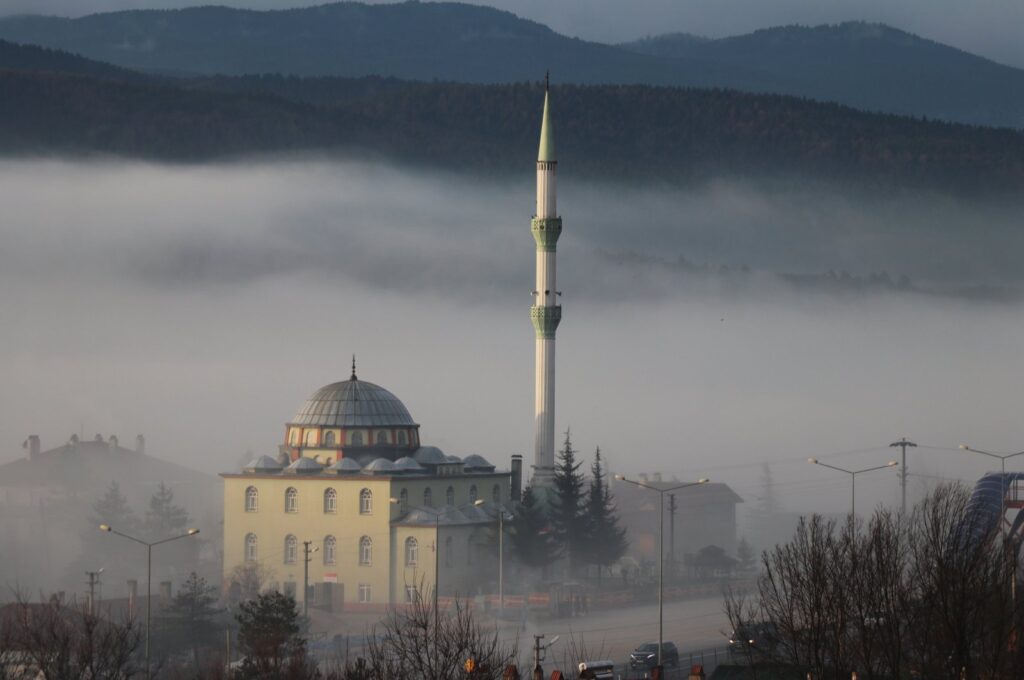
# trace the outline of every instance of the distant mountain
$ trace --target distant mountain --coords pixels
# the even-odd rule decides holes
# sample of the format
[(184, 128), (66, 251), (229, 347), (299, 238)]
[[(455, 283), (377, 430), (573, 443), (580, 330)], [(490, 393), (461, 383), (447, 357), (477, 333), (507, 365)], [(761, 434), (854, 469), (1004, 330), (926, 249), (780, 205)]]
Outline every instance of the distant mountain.
[(812, 27), (790, 26), (760, 30), (751, 34), (710, 41), (693, 40), (692, 36), (671, 34), (625, 44), (621, 47), (640, 53), (677, 58), (681, 67), (693, 60), (707, 60), (726, 70), (728, 66), (759, 69), (765, 76), (765, 87), (744, 88), (836, 101), (859, 108), (982, 124), (1024, 127), (1024, 72), (881, 24), (849, 23)]
[[(261, 76), (176, 79), (155, 76), (103, 77), (79, 75), (82, 66), (69, 65), (73, 73), (14, 69), (0, 59), (0, 154), (108, 154), (144, 158), (195, 161), (259, 153), (304, 152), (369, 156), (475, 174), (520, 173), (534, 161), (542, 89), (537, 84), (483, 85), (408, 82), (377, 78), (352, 79)], [(1024, 187), (1024, 133), (860, 112), (846, 107), (783, 96), (644, 86), (555, 86), (559, 156), (577, 178), (681, 185), (730, 175), (761, 179), (814, 178), (884, 187), (919, 186), (950, 191), (1019, 194)]]
[(271, 11), (253, 11), (210, 6), (179, 10), (145, 10), (97, 14), (75, 19), (34, 16), (0, 18), (0, 38), (66, 50), (129, 68), (168, 74), (236, 75), (274, 73), (313, 76), (359, 77), (373, 75), (423, 81), (439, 80), (478, 83), (507, 83), (539, 80), (548, 68), (556, 82), (580, 84), (637, 84), (723, 88), (788, 94), (841, 103), (860, 108), (976, 124), (1024, 127), (1024, 72), (879, 24), (850, 23), (833, 26), (772, 28), (733, 38), (707, 40), (685, 34), (669, 34), (613, 47), (563, 36), (540, 24), (489, 7), (443, 2), (372, 4), (345, 2), (298, 9)]

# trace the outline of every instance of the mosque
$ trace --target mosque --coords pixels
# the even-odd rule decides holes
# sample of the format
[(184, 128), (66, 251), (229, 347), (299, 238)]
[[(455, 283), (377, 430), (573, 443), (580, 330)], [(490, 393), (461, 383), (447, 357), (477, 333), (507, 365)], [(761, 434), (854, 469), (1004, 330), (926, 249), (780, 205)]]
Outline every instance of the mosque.
[[(497, 517), (520, 499), (523, 472), (521, 456), (513, 456), (510, 471), (500, 471), (479, 454), (458, 458), (421, 442), (419, 427), (404, 404), (388, 389), (358, 378), (354, 359), (350, 378), (316, 390), (287, 424), (279, 457), (262, 456), (251, 461), (240, 473), (224, 473), (224, 581), (233, 597), (243, 597), (254, 579), (316, 606), (335, 611), (378, 611), (437, 591), (441, 596), (470, 595), (494, 585)], [(551, 484), (554, 470), (554, 341), (561, 314), (555, 276), (555, 248), (562, 226), (556, 207), (554, 139), (546, 85), (537, 168), (537, 210), (530, 226), (536, 245), (536, 288), (530, 314), (536, 334), (535, 455), (532, 484), (543, 489)]]

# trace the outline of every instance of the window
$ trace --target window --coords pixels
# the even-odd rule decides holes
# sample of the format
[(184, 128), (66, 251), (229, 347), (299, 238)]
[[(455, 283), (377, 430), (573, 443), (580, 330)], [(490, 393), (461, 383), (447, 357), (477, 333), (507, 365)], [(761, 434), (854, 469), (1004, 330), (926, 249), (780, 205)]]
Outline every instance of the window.
[(285, 493), (285, 513), (296, 513), (298, 510), (298, 491), (293, 487), (289, 487)]
[(399, 430), (397, 434), (397, 441), (399, 445), (403, 446), (407, 445), (407, 433), (403, 430)]
[(305, 446), (315, 446), (317, 437), (317, 430), (310, 430), (305, 432)]
[(336, 564), (337, 541), (334, 536), (329, 535), (324, 538), (323, 545), (323, 561), (324, 565), (332, 565)]
[(289, 443), (294, 446), (298, 444), (299, 438), (299, 429), (291, 429), (289, 437)]
[(251, 486), (246, 489), (245, 496), (245, 512), (257, 512), (258, 508), (258, 492), (256, 488)]
[(414, 537), (408, 537), (405, 542), (405, 565), (412, 567), (418, 565), (418, 540)]
[(406, 603), (413, 603), (419, 601), (419, 594), (416, 585), (405, 585), (405, 599)]
[(432, 508), (433, 506), (432, 496), (432, 492), (431, 488), (425, 488), (423, 496), (423, 503), (425, 507)]
[(453, 487), (449, 486), (446, 491), (446, 502), (448, 506), (454, 506), (455, 502), (455, 495)]
[(293, 535), (289, 535), (285, 537), (284, 554), (284, 564), (294, 564), (297, 560), (298, 543), (297, 538)]
[(323, 509), (324, 513), (333, 514), (337, 512), (337, 491), (333, 488), (327, 488), (324, 493)]
[(334, 447), (336, 442), (335, 432), (331, 431), (324, 433), (323, 446), (328, 447)]
[(469, 492), (469, 503), (474, 503), (477, 499), (477, 489), (476, 485), (471, 485)]
[(366, 567), (372, 563), (372, 540), (367, 536), (361, 536), (359, 544), (359, 564)]
[(257, 536), (253, 533), (246, 534), (245, 541), (244, 555), (246, 561), (255, 561), (257, 558)]
[(388, 445), (388, 437), (387, 432), (382, 430), (376, 433), (376, 441), (377, 445)]
[(408, 490), (403, 488), (400, 493), (399, 498), (399, 507), (401, 512), (406, 512), (408, 508)]
[(501, 504), (501, 488), (499, 484), (495, 484), (492, 489), (492, 499), (495, 504)]
[(453, 538), (449, 536), (445, 542), (445, 561), (446, 567), (452, 567), (454, 559), (454, 545)]
[(361, 603), (370, 603), (372, 599), (372, 592), (370, 584), (362, 583), (358, 585), (358, 601)]
[(351, 434), (351, 446), (363, 446), (363, 436), (362, 432), (358, 431)]
[(367, 515), (372, 513), (372, 492), (368, 489), (365, 488), (360, 491), (359, 500), (359, 510), (360, 514)]

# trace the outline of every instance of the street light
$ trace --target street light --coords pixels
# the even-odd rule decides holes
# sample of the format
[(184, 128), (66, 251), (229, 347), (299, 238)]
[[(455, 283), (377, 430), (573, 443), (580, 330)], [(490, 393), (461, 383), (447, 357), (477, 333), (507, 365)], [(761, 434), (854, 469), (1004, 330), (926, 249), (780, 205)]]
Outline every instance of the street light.
[(702, 478), (697, 481), (662, 489), (639, 481), (631, 480), (620, 474), (615, 474), (614, 479), (632, 484), (659, 493), (659, 592), (658, 596), (659, 612), (659, 634), (657, 660), (657, 665), (662, 668), (663, 626), (663, 597), (664, 575), (664, 497), (666, 493), (707, 483), (710, 479)]
[[(499, 505), (497, 514), (499, 526), (499, 543), (498, 541), (499, 552), (499, 619), (503, 617), (504, 598), (503, 587), (503, 524), (505, 517), (505, 512)], [(474, 502), (474, 506), (481, 507), (485, 505), (484, 499), (479, 499)]]
[(147, 542), (119, 531), (106, 524), (100, 524), (99, 529), (105, 532), (112, 533), (147, 547), (147, 590), (146, 613), (145, 656), (146, 679), (150, 679), (150, 645), (151, 623), (151, 587), (152, 565), (152, 548), (157, 545), (196, 535), (201, 531), (197, 528), (189, 528), (185, 534), (174, 536), (153, 542)]
[(845, 473), (851, 475), (851, 518), (855, 517), (855, 485), (856, 475), (867, 472), (885, 469), (898, 465), (898, 461), (892, 460), (884, 465), (857, 470), (849, 470), (821, 462), (815, 458), (808, 458), (808, 463), (817, 465)]

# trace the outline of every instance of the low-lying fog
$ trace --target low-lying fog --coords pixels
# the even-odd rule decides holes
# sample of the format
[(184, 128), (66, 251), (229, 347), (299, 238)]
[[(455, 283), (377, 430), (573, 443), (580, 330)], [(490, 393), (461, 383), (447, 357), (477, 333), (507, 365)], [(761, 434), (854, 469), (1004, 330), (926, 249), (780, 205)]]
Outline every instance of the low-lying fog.
[[(460, 176), (416, 174), (388, 167), (315, 161), (190, 166), (9, 160), (0, 164), (0, 313), (4, 322), (0, 358), (0, 461), (15, 459), (27, 434), (40, 434), (44, 450), (63, 443), (73, 432), (117, 434), (124, 443), (145, 432), (147, 452), (210, 472), (236, 469), (245, 452), (272, 453), (283, 437), (285, 423), (316, 387), (348, 377), (351, 354), (357, 354), (359, 377), (392, 389), (422, 425), (422, 439), (455, 454), (480, 453), (500, 465), (532, 448), (533, 334), (529, 319), (534, 261), (529, 225), (534, 187), (529, 167), (517, 183), (481, 183)], [(802, 462), (807, 457), (882, 447), (829, 459), (838, 465), (867, 466), (890, 459), (885, 445), (904, 434), (932, 447), (914, 451), (911, 470), (936, 478), (975, 478), (988, 464), (950, 449), (963, 440), (983, 449), (1018, 450), (1024, 443), (1019, 423), (1024, 307), (1009, 295), (962, 292), (975, 284), (1014, 287), (1021, 282), (1022, 241), (1014, 211), (970, 206), (936, 195), (873, 202), (819, 189), (774, 193), (725, 181), (697, 191), (652, 192), (573, 184), (567, 165), (559, 197), (566, 228), (558, 251), (564, 318), (558, 334), (558, 429), (572, 428), (574, 442), (588, 458), (598, 444), (617, 472), (651, 471), (730, 482), (754, 505), (762, 461), (792, 461), (772, 469), (781, 502), (790, 509), (846, 510), (848, 481)], [(863, 486), (862, 505), (897, 498), (895, 473), (886, 472)], [(847, 270), (851, 278), (818, 275)]]

